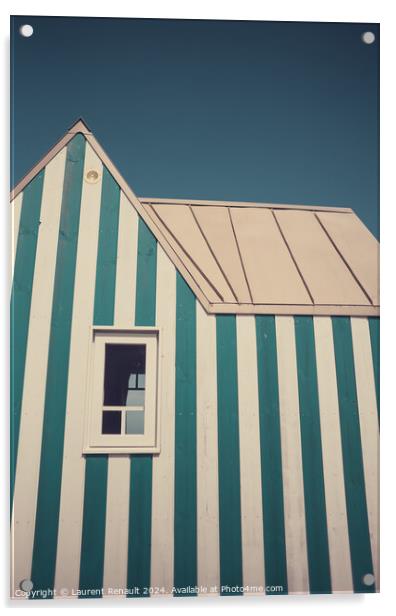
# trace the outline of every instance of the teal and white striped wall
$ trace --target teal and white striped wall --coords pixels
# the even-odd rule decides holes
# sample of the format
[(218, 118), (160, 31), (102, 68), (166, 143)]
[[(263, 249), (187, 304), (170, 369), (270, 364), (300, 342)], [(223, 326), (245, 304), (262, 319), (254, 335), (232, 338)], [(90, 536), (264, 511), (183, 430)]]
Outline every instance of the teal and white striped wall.
[[(379, 326), (377, 318), (207, 315), (179, 273), (83, 135), (78, 133), (31, 181), (13, 201), (15, 258), (12, 297), (12, 596), (21, 596), (20, 581), (29, 579), (42, 596), (106, 596), (110, 589), (130, 589), (130, 597), (148, 594), (186, 594), (371, 592), (378, 589), (378, 404)], [(162, 346), (159, 409), (161, 425), (161, 451), (159, 455), (82, 455), (88, 341), (87, 332), (92, 325), (159, 326)], [(83, 180), (86, 169), (102, 169), (101, 181), (93, 185)], [(375, 584), (365, 585), (366, 574), (374, 574)]]

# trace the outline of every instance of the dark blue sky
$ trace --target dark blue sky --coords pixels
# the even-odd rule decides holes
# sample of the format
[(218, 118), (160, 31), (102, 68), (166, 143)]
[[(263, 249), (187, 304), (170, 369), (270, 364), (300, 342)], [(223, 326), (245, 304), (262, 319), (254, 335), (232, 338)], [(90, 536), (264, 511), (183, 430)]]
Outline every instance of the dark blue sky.
[[(344, 24), (73, 18), (17, 16), (11, 19), (12, 66), (11, 70), (12, 92), (13, 186), (39, 160), (81, 115), (135, 192), (140, 196), (242, 200), (352, 207), (374, 234), (378, 235), (378, 155), (379, 25), (370, 24)], [(22, 38), (17, 31), (24, 22), (35, 27), (32, 38)], [(371, 46), (363, 43), (360, 35), (367, 30), (374, 31), (377, 40)]]

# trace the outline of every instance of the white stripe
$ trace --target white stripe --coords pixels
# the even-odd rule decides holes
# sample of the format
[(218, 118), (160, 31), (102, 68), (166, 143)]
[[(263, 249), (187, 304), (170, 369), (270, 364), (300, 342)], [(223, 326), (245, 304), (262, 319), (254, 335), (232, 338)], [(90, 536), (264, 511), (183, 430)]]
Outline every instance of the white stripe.
[(153, 457), (152, 494), (152, 541), (151, 564), (151, 586), (160, 588), (162, 593), (171, 593), (173, 584), (174, 546), (174, 450), (175, 412), (175, 350), (176, 328), (176, 272), (175, 268), (158, 243), (157, 254), (156, 320), (157, 325), (160, 329), (159, 336), (159, 385), (158, 408), (160, 423), (160, 454)]
[(306, 534), (301, 444), (298, 389), (294, 323), (293, 317), (285, 316), (278, 316), (276, 322), (279, 392), (282, 458), (285, 529), (287, 564), (288, 590), (292, 593), (298, 593), (309, 592), (309, 585)]
[(23, 195), (22, 191), (11, 203), (11, 217), (12, 231), (11, 240), (12, 244), (11, 261), (11, 275), (13, 275), (16, 253), (20, 222), (21, 213), (22, 207)]
[(209, 593), (217, 592), (210, 589), (219, 588), (220, 583), (219, 542), (218, 481), (218, 448), (217, 425), (217, 378), (216, 355), (216, 316), (208, 315), (197, 300), (196, 304), (197, 378), (197, 529), (197, 570), (198, 586), (208, 589)]
[(129, 515), (129, 490), (130, 468), (131, 463), (129, 455), (108, 455), (108, 462), (106, 517), (105, 542), (103, 584), (103, 594), (124, 599), (126, 594), (114, 595), (113, 589), (125, 589), (127, 584), (128, 537)]
[[(104, 568), (104, 579), (103, 583), (104, 595), (110, 594), (109, 589), (126, 588), (127, 582), (129, 506), (130, 484), (130, 470), (131, 460), (129, 455), (108, 455), (108, 468)], [(134, 324), (135, 312), (135, 299), (138, 217), (135, 210), (122, 192), (120, 197), (115, 298), (114, 327), (130, 327)], [(116, 595), (123, 599), (124, 594)]]
[(120, 199), (119, 221), (118, 230), (117, 262), (114, 323), (117, 327), (130, 327), (134, 325), (135, 315), (136, 275), (137, 252), (138, 230), (138, 216), (136, 211), (123, 192), (121, 192)]
[(262, 504), (260, 437), (256, 339), (255, 320), (254, 316), (237, 316), (237, 325), (238, 380), (240, 464), (241, 514), (242, 546), (243, 580), (244, 586), (265, 588), (264, 563), (263, 519)]
[[(68, 383), (61, 493), (58, 540), (55, 582), (55, 589), (78, 589), (79, 578), (84, 488), (85, 462), (82, 452), (84, 429), (89, 337), (93, 316), (101, 192), (101, 181), (94, 184), (83, 181), (74, 291)], [(102, 175), (102, 163), (87, 143), (84, 167), (84, 177), (87, 170), (94, 168)]]
[(375, 580), (376, 580), (376, 589), (379, 590), (379, 432), (375, 385), (369, 326), (367, 318), (351, 318), (351, 322), (354, 358), (361, 438), (365, 484), (371, 547)]
[(322, 450), (327, 522), (332, 590), (334, 592), (353, 592), (353, 587), (345, 493), (342, 450), (338, 403), (338, 394), (334, 350), (332, 324), (330, 317), (314, 317), (314, 326), (319, 402)]
[(47, 165), (44, 179), (40, 218), (41, 222), (38, 236), (27, 345), (23, 394), (22, 401), (18, 456), (16, 472), (14, 500), (14, 513), (12, 528), (14, 532), (12, 549), (14, 581), (12, 585), (14, 590), (18, 588), (22, 579), (30, 579), (34, 536), (41, 447), (43, 417), (44, 410), (47, 366), (55, 270), (66, 153), (65, 148)]

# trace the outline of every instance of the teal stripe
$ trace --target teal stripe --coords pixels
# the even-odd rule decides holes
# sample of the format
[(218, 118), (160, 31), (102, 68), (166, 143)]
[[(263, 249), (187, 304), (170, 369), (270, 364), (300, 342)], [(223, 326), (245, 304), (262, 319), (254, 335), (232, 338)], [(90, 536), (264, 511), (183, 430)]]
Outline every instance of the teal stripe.
[(369, 532), (365, 487), (360, 429), (353, 352), (350, 317), (332, 317), (335, 356), (342, 446), (349, 537), (354, 588), (355, 592), (375, 592), (374, 585), (370, 587), (363, 585), (364, 574), (373, 573), (373, 568)]
[(99, 598), (103, 595), (101, 591), (103, 580), (105, 536), (106, 512), (108, 455), (88, 455), (86, 460), (85, 477), (83, 519), (79, 584), (80, 593), (79, 598)]
[(175, 414), (175, 492), (174, 533), (174, 576), (175, 596), (180, 596), (181, 589), (187, 589), (183, 596), (196, 594), (195, 589), (197, 582), (197, 530), (196, 509), (197, 505), (196, 462), (196, 305), (195, 297), (183, 278), (177, 272), (176, 307), (176, 375)]
[(375, 384), (378, 416), (378, 422), (380, 419), (380, 318), (368, 318), (369, 326), (371, 345)]
[(31, 577), (35, 590), (53, 588), (55, 571), (61, 484), (69, 357), (77, 247), (85, 150), (85, 138), (79, 133), (68, 143), (56, 262), (50, 334), (40, 466), (35, 531)]
[(217, 351), (217, 382), (218, 404), (218, 462), (219, 484), (219, 523), (220, 545), (220, 591), (222, 595), (235, 594), (242, 594), (241, 588), (243, 583), (242, 568), (241, 522), (239, 441), (238, 408), (237, 363), (236, 318), (232, 315), (216, 316)]
[(130, 598), (149, 597), (147, 590), (150, 586), (151, 550), (151, 522), (152, 500), (152, 454), (131, 454), (130, 487), (129, 528), (127, 581), (127, 587), (132, 592), (127, 596)]
[[(79, 586), (80, 591), (92, 590), (98, 592), (93, 596), (100, 599), (103, 580), (105, 528), (106, 514), (106, 498), (108, 455), (86, 455), (85, 486)], [(103, 173), (96, 273), (94, 311), (93, 319), (95, 325), (113, 325), (114, 319), (114, 310), (116, 275), (120, 189), (108, 170), (104, 168)], [(81, 598), (89, 598), (89, 595), (80, 595)]]
[(275, 317), (271, 316), (256, 316), (257, 361), (258, 373), (259, 410), (260, 432), (262, 494), (265, 570), (266, 586), (282, 586), (284, 591), (268, 594), (287, 594), (287, 576), (284, 515), (280, 421)]
[(10, 420), (11, 442), (10, 477), (11, 485), (10, 489), (11, 503), (13, 498), (19, 435), (26, 353), (31, 301), (37, 244), (44, 175), (44, 169), (26, 186), (23, 195), (14, 271), (14, 276), (11, 299), (10, 328), (10, 378), (11, 382), (10, 397), (11, 421)]
[[(151, 548), (152, 477), (152, 455), (131, 454), (130, 485), (129, 528), (128, 554), (127, 587), (134, 590), (128, 597), (148, 596), (145, 588), (150, 588)], [(139, 218), (138, 237), (135, 314), (135, 326), (155, 326), (156, 312), (156, 281), (157, 259), (157, 241), (142, 219)]]
[(120, 188), (106, 168), (104, 168), (103, 173), (99, 230), (95, 290), (94, 321), (94, 325), (113, 325), (114, 321), (114, 309), (117, 259), (118, 232), (120, 197)]
[(295, 327), (296, 349), (300, 415), (300, 422), (304, 488), (307, 544), (310, 589), (311, 593), (331, 593), (331, 582), (325, 498), (322, 453), (317, 374), (313, 318), (310, 316), (294, 317)]

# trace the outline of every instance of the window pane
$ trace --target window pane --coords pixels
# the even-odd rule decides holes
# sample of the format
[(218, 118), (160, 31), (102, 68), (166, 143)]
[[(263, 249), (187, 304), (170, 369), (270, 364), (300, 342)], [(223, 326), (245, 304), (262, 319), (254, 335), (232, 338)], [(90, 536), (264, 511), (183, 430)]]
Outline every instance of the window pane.
[(128, 385), (129, 388), (131, 388), (135, 389), (138, 386), (136, 385), (137, 375), (135, 374), (131, 374), (129, 378)]
[(137, 385), (139, 389), (145, 389), (145, 374), (139, 374), (138, 377), (138, 385)]
[(143, 390), (138, 390), (130, 389), (128, 391), (126, 403), (127, 406), (144, 406), (144, 399), (145, 391)]
[(144, 411), (126, 411), (126, 434), (144, 434)]
[(103, 411), (102, 420), (102, 434), (121, 434), (121, 411)]
[(136, 383), (136, 378), (132, 378), (137, 374), (141, 375), (145, 374), (145, 357), (146, 349), (145, 345), (110, 344), (106, 344), (105, 361), (104, 406), (125, 406), (127, 403), (128, 391), (130, 387), (129, 383)]

